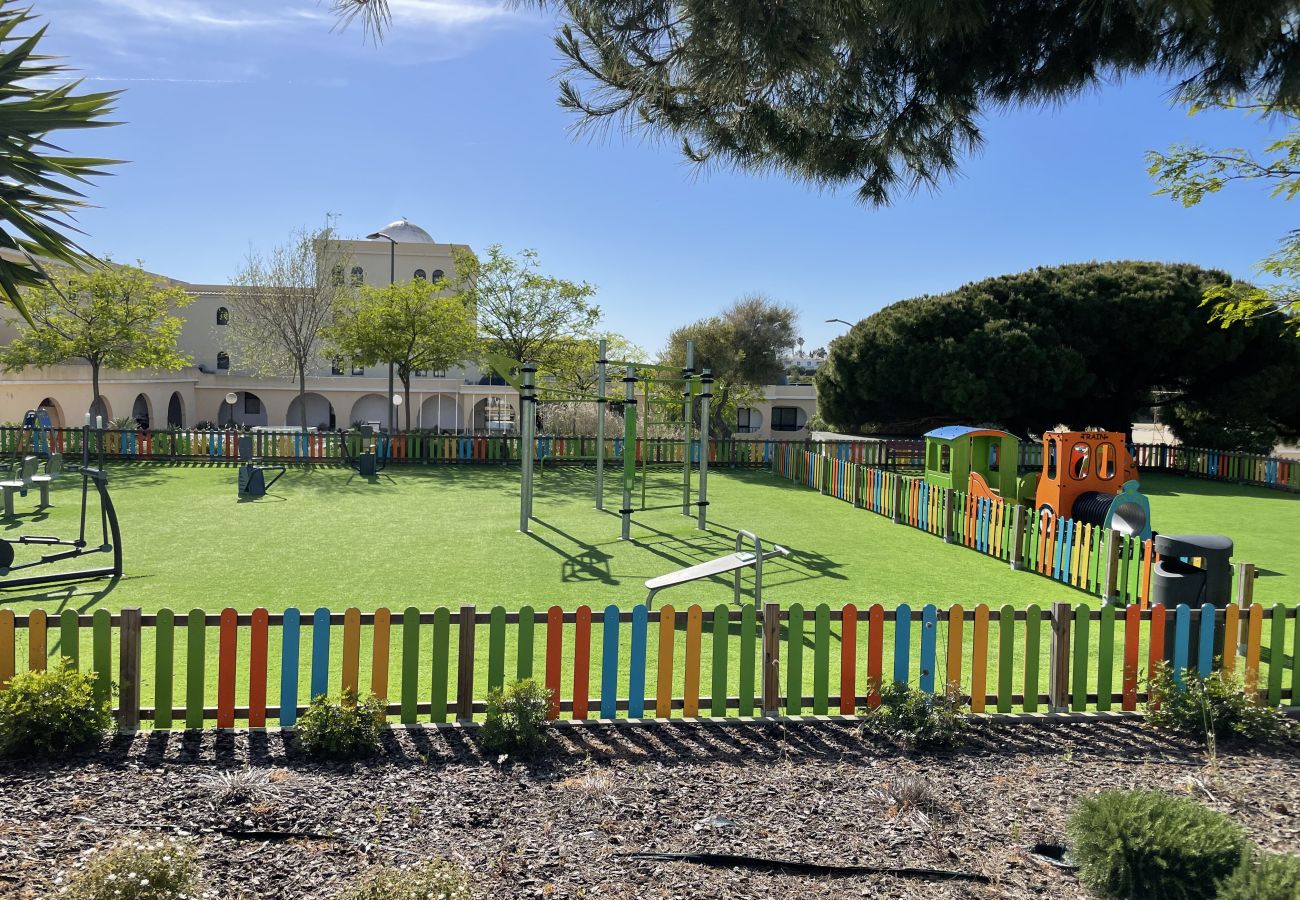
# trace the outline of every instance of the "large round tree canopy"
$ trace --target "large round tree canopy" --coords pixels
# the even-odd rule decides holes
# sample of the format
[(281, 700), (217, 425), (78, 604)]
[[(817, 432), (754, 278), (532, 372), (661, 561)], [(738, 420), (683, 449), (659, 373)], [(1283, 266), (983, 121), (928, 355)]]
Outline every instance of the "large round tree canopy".
[(1210, 322), (1202, 301), (1206, 286), (1232, 281), (1225, 273), (1189, 265), (1126, 261), (1045, 267), (964, 285), (951, 293), (899, 301), (864, 319), (831, 345), (828, 359), (816, 376), (821, 416), (831, 425), (849, 432), (921, 433), (937, 425), (963, 423), (1000, 426), (1021, 435), (1064, 424), (1126, 431), (1143, 409), (1156, 404), (1166, 422), (1189, 432), (1210, 413), (1243, 445), (1260, 445), (1300, 430), (1300, 404), (1293, 386), (1300, 382), (1300, 343), (1284, 335), (1277, 317), (1226, 328)]

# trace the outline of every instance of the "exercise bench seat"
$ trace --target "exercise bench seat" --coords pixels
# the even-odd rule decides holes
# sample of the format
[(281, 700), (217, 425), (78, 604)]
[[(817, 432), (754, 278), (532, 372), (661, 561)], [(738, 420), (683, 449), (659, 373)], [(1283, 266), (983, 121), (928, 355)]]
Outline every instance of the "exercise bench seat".
[(53, 477), (36, 475), (39, 461), (34, 455), (23, 458), (17, 479), (0, 482), (0, 489), (3, 493), (4, 518), (11, 518), (15, 516), (13, 501), (14, 493), (25, 494), (28, 489), (36, 486), (41, 492), (41, 508), (49, 506), (49, 484)]

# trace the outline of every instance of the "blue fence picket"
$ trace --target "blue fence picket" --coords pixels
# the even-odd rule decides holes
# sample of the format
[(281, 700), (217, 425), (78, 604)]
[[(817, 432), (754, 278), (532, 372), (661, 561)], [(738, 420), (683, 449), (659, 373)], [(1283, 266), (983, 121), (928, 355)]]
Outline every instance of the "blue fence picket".
[(894, 681), (898, 683), (908, 683), (910, 674), (910, 640), (911, 610), (909, 604), (899, 604), (896, 610), (894, 645)]
[(926, 604), (922, 610), (922, 622), (920, 656), (920, 667), (919, 688), (926, 693), (934, 694), (936, 664), (937, 624), (937, 609), (934, 604)]
[(298, 682), (300, 643), (300, 610), (291, 607), (284, 612), (282, 627), (281, 674), (279, 723), (281, 727), (291, 727), (296, 723), (298, 700)]
[(323, 607), (315, 611), (312, 624), (312, 652), (310, 690), (310, 699), (328, 693), (330, 629), (330, 611)]
[(601, 718), (612, 719), (617, 717), (617, 694), (619, 663), (619, 606), (612, 604), (605, 609), (603, 627), (603, 654), (601, 680)]
[(647, 607), (643, 603), (634, 609), (632, 615), (628, 704), (628, 718), (640, 718), (644, 716), (645, 700), (645, 680), (648, 615)]
[(1172, 657), (1173, 671), (1173, 676), (1176, 683), (1181, 684), (1182, 674), (1188, 665), (1188, 657), (1190, 641), (1190, 606), (1181, 603), (1177, 608), (1175, 614), (1174, 644)]

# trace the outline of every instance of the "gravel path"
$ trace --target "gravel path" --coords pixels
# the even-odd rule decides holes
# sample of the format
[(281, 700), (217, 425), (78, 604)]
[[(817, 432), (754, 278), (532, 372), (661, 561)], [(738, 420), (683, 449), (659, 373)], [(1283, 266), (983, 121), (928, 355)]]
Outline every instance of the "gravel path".
[[(1028, 854), (1035, 841), (1058, 841), (1069, 806), (1078, 795), (1112, 787), (1153, 787), (1194, 797), (1237, 818), (1263, 848), (1294, 851), (1300, 842), (1300, 746), (1222, 751), (1214, 761), (1193, 744), (1158, 735), (1137, 721), (1075, 723), (998, 723), (982, 729), (971, 746), (952, 754), (905, 754), (864, 741), (850, 725), (831, 722), (752, 725), (680, 724), (557, 728), (554, 753), (530, 765), (481, 758), (468, 731), (393, 730), (380, 757), (352, 766), (321, 766), (299, 758), (280, 733), (160, 734), (117, 739), (95, 753), (52, 766), (27, 762), (0, 764), (0, 896), (43, 897), (57, 874), (83, 854), (133, 831), (172, 827), (197, 835), (206, 878), (223, 898), (330, 897), (366, 867), (441, 855), (469, 865), (490, 897), (710, 898), (811, 897), (971, 898), (1083, 897), (1072, 876)], [(988, 883), (910, 879), (887, 875), (830, 876), (630, 859), (619, 855), (647, 851), (728, 853), (837, 865), (928, 867), (986, 876)], [(213, 775), (249, 766), (269, 775), (249, 798), (224, 797)], [(286, 840), (266, 832), (308, 833)]]

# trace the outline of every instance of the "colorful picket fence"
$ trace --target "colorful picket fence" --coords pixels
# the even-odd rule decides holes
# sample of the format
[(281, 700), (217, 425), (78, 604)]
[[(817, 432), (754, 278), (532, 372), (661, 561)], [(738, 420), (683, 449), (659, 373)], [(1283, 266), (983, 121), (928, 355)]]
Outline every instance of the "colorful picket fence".
[(1229, 451), (1213, 450), (1162, 444), (1140, 444), (1133, 447), (1136, 465), (1141, 469), (1159, 470), (1207, 479), (1233, 482), (1289, 491), (1300, 491), (1300, 459)]
[[(503, 609), (376, 610), (253, 612), (96, 611), (93, 615), (0, 612), (0, 690), (14, 675), (21, 657), (27, 669), (44, 669), (56, 654), (97, 675), (97, 690), (106, 697), (115, 690), (117, 720), (126, 728), (170, 728), (292, 726), (313, 696), (350, 690), (382, 698), (390, 716), (401, 723), (467, 721), (485, 710), (487, 692), (517, 678), (535, 677), (551, 690), (550, 718), (589, 719), (851, 714), (876, 704), (885, 680), (911, 683), (928, 693), (962, 693), (975, 713), (1135, 710), (1145, 699), (1144, 680), (1161, 660), (1208, 675), (1213, 660), (1269, 705), (1297, 704), (1300, 693), (1300, 643), (1294, 607), (1153, 608), (1054, 604), (1050, 608), (898, 606), (805, 607), (797, 603), (784, 610), (774, 604), (650, 609)], [(90, 652), (82, 659), (81, 631), (90, 630)]]
[[(153, 431), (103, 430), (102, 447), (105, 458), (116, 460), (193, 461), (238, 461), (241, 438), (251, 442), (251, 456), (265, 460), (332, 464), (361, 452), (361, 436), (344, 432), (310, 433), (178, 429)], [(377, 455), (386, 462), (434, 464), (516, 464), (520, 456), (520, 439), (516, 436), (439, 434), (428, 432), (380, 433), (374, 436)], [(820, 450), (849, 458), (874, 460), (876, 465), (912, 465), (909, 453), (876, 441), (848, 441), (811, 445), (800, 442), (745, 440), (709, 440), (710, 464), (735, 467), (768, 467), (779, 449), (786, 446), (817, 446)], [(43, 432), (0, 426), (0, 458), (54, 452), (72, 455), (81, 453), (82, 429), (59, 429)], [(592, 465), (596, 456), (596, 438), (587, 436), (542, 435), (536, 438), (535, 459), (543, 463)], [(687, 449), (684, 441), (668, 438), (650, 438), (636, 441), (637, 461), (652, 464), (680, 464)], [(622, 437), (605, 440), (605, 458), (611, 462), (621, 461), (624, 443)], [(703, 446), (697, 439), (690, 447), (691, 461), (698, 462)], [(91, 432), (91, 453), (100, 453), (99, 432)]]
[(1011, 564), (1015, 568), (1033, 572), (1079, 590), (1123, 604), (1136, 602), (1144, 606), (1149, 602), (1152, 566), (1158, 558), (1150, 542), (1109, 532), (1098, 526), (1040, 513), (1002, 501), (975, 497), (960, 491), (947, 492), (913, 476), (852, 463), (817, 452), (787, 446), (773, 458), (774, 473), (861, 508)]

